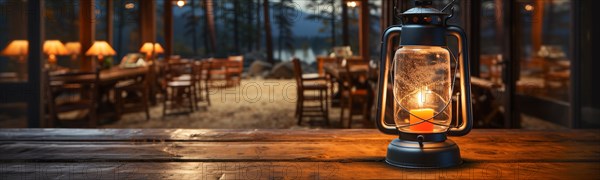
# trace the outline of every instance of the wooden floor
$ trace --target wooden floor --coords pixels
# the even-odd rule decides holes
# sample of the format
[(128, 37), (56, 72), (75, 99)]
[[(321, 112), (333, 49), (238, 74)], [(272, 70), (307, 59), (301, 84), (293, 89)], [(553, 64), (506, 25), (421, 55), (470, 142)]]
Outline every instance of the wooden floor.
[(517, 130), (476, 130), (464, 137), (450, 138), (459, 144), (465, 163), (459, 167), (447, 169), (429, 169), (423, 170), (395, 168), (383, 163), (387, 145), (394, 137), (382, 134), (375, 130), (239, 130), (132, 129), (1, 129), (0, 134), (0, 179), (442, 179), (600, 179), (600, 130), (570, 130), (549, 132)]

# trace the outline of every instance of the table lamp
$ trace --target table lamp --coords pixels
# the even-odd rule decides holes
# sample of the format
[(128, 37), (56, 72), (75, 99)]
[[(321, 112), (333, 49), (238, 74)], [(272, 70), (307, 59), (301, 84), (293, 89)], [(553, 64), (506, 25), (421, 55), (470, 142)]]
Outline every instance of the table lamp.
[[(389, 27), (383, 34), (381, 49), (380, 71), (378, 84), (379, 90), (377, 101), (377, 127), (382, 133), (400, 135), (388, 145), (386, 162), (393, 166), (409, 168), (442, 168), (460, 165), (462, 161), (458, 145), (446, 136), (462, 136), (468, 134), (473, 126), (470, 85), (467, 42), (465, 33), (460, 27), (449, 25), (445, 23), (454, 15), (432, 8), (432, 0), (415, 0), (416, 7), (408, 10), (402, 14), (402, 25)], [(393, 106), (393, 122), (385, 121), (388, 83), (393, 87), (393, 98), (391, 98)], [(458, 59), (448, 48), (446, 37), (454, 37), (458, 42)], [(390, 61), (392, 46), (390, 42), (393, 37), (400, 37), (399, 48), (395, 53), (394, 60)], [(460, 73), (460, 81), (454, 86), (457, 78), (455, 73)], [(451, 106), (454, 98), (458, 102), (456, 107)], [(387, 80), (391, 71), (393, 76), (391, 80)], [(456, 125), (452, 123), (453, 116), (457, 121)], [(454, 94), (455, 87), (459, 88), (458, 93)], [(456, 63), (455, 67), (450, 66), (452, 62)]]
[(43, 45), (43, 52), (49, 55), (48, 62), (50, 64), (55, 64), (56, 62), (56, 55), (64, 55), (68, 54), (68, 51), (64, 45), (58, 40), (46, 40)]
[(105, 41), (95, 41), (91, 47), (86, 51), (85, 55), (90, 56), (95, 56), (97, 57), (99, 62), (102, 63), (104, 59), (105, 56), (112, 56), (116, 54), (115, 50)]
[(77, 58), (77, 57), (81, 52), (81, 44), (78, 42), (67, 42), (65, 45), (66, 48), (69, 54), (71, 55), (71, 58), (74, 62)]
[(154, 58), (154, 55), (161, 53), (164, 53), (164, 49), (162, 47), (159, 43), (154, 43), (154, 46), (152, 43), (148, 42), (147, 42), (143, 44), (144, 45), (140, 48), (140, 52), (145, 53), (147, 58), (151, 60), (155, 59)]
[(25, 58), (28, 54), (28, 41), (26, 40), (13, 40), (1, 53), (2, 55), (7, 56), (17, 56), (20, 63), (24, 63), (25, 62)]

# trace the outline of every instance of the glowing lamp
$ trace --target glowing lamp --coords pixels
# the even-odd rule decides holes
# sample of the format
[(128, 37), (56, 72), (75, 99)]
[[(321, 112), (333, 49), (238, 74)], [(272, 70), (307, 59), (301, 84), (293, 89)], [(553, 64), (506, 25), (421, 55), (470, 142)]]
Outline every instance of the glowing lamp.
[(159, 43), (155, 43), (145, 42), (141, 48), (140, 47), (140, 52), (145, 53), (147, 58), (152, 59), (154, 58), (154, 55), (162, 53), (164, 53), (164, 49), (162, 47)]
[(71, 56), (72, 61), (73, 60), (77, 60), (76, 59), (79, 54), (81, 54), (81, 44), (78, 42), (68, 42), (64, 44), (68, 52)]
[(180, 8), (181, 8), (186, 5), (186, 1), (184, 0), (178, 0), (173, 3), (176, 5)]
[(95, 41), (91, 47), (86, 51), (85, 55), (90, 56), (97, 56), (98, 60), (101, 62), (102, 62), (105, 56), (112, 56), (116, 54), (115, 50), (105, 41)]
[[(381, 51), (381, 66), (378, 85), (379, 89), (377, 104), (377, 127), (382, 133), (400, 135), (389, 144), (386, 157), (386, 162), (391, 165), (399, 167), (416, 168), (438, 168), (455, 166), (462, 163), (458, 146), (446, 136), (463, 136), (470, 132), (473, 123), (471, 110), (469, 68), (467, 57), (467, 46), (466, 35), (460, 27), (447, 25), (447, 20), (453, 16), (431, 7), (432, 0), (416, 0), (416, 7), (408, 10), (402, 14), (402, 25), (389, 27), (384, 33)], [(393, 95), (393, 121), (385, 121), (387, 93), (388, 85), (392, 85)], [(447, 47), (446, 37), (456, 37), (459, 48), (458, 60)], [(392, 63), (388, 53), (392, 48), (390, 41), (393, 37), (400, 37), (400, 47), (396, 52)], [(455, 87), (456, 73), (460, 73), (460, 83)], [(393, 76), (391, 81), (387, 79), (392, 68)], [(452, 107), (453, 98), (457, 100), (458, 106)], [(452, 69), (451, 62), (456, 62), (456, 66)], [(454, 116), (457, 122), (455, 126), (452, 122)], [(454, 87), (460, 88), (455, 95)]]
[(49, 55), (48, 62), (51, 64), (55, 64), (56, 62), (56, 55), (67, 55), (68, 53), (68, 51), (64, 45), (58, 40), (46, 40), (43, 45), (43, 52)]
[(358, 3), (355, 1), (350, 1), (346, 2), (346, 5), (351, 8), (354, 8), (358, 6)]
[(0, 54), (4, 55), (5, 56), (17, 56), (19, 60), (20, 63), (25, 62), (25, 58), (28, 54), (28, 41), (26, 40), (13, 40), (12, 42), (8, 44), (8, 45)]

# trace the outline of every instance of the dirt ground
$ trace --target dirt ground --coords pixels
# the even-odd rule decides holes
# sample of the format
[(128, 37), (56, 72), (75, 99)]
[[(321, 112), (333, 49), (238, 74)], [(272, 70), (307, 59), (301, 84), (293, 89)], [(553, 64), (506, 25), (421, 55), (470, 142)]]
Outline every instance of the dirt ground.
[[(325, 127), (320, 118), (316, 118), (312, 119), (306, 118), (301, 126), (296, 125), (298, 119), (294, 117), (296, 98), (296, 86), (294, 80), (281, 80), (243, 79), (241, 86), (231, 88), (210, 90), (211, 107), (204, 103), (199, 103), (200, 109), (192, 113), (186, 114), (177, 114), (162, 116), (162, 104), (151, 108), (151, 119), (146, 121), (144, 113), (135, 113), (124, 115), (120, 120), (107, 124), (101, 125), (100, 128), (197, 128), (220, 129), (287, 129), (316, 128), (340, 128), (339, 117), (339, 108), (330, 109), (330, 120), (331, 126)], [(363, 127), (356, 119), (354, 127), (358, 128)]]

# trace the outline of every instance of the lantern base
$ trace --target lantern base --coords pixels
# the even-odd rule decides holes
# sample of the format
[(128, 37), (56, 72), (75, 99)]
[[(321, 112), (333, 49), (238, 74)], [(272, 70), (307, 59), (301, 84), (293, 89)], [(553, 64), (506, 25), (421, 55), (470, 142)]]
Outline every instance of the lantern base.
[(389, 144), (385, 161), (389, 164), (393, 166), (407, 168), (444, 168), (456, 166), (462, 164), (462, 161), (459, 148), (456, 143), (448, 139), (440, 142), (422, 142), (422, 145), (417, 141), (412, 141), (399, 139), (395, 139)]

